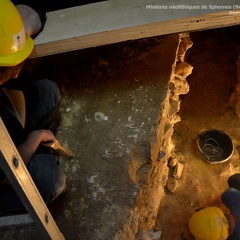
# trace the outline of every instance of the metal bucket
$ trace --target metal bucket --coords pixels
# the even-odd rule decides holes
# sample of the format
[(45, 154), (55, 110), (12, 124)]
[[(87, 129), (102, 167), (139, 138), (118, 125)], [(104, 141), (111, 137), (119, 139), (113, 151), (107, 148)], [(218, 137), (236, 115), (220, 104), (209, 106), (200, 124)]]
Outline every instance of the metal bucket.
[(211, 164), (223, 163), (230, 159), (233, 153), (234, 147), (231, 139), (227, 134), (220, 130), (212, 129), (207, 129), (201, 131), (198, 136), (197, 141), (198, 148), (206, 161)]

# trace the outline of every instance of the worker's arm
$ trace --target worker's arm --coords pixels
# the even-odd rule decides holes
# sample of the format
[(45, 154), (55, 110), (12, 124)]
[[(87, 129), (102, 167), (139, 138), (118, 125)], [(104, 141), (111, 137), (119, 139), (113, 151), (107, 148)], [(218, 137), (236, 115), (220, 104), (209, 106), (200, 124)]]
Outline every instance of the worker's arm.
[[(55, 138), (53, 134), (50, 130), (35, 130), (30, 133), (27, 138), (22, 144), (17, 147), (17, 149), (22, 159), (27, 166), (29, 162), (32, 157), (40, 144), (43, 142), (44, 142), (46, 146), (48, 142), (49, 146), (54, 142), (55, 142)], [(9, 184), (9, 182), (5, 175), (5, 174), (1, 168), (0, 169), (0, 182), (4, 184)]]
[(28, 35), (34, 37), (40, 32), (41, 32), (44, 27), (46, 20), (46, 13), (43, 9), (22, 4), (16, 5), (16, 6), (22, 18), (24, 25), (25, 30)]
[(26, 5), (21, 4), (16, 6), (22, 18), (24, 25), (25, 30), (28, 35), (31, 36), (35, 34), (40, 31), (40, 30), (42, 26), (41, 21), (38, 14), (35, 10), (30, 7)]
[(53, 133), (49, 130), (35, 130), (29, 134), (26, 140), (21, 145), (17, 146), (18, 151), (22, 158), (25, 164), (27, 165), (37, 149), (42, 142), (48, 142), (49, 144), (50, 145), (55, 142), (55, 138)]

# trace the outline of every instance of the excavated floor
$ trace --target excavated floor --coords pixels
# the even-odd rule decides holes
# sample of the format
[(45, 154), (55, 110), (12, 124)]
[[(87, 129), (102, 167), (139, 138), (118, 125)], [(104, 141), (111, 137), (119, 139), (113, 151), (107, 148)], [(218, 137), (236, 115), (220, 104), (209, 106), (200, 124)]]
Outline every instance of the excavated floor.
[[(170, 76), (175, 58), (179, 39), (178, 35), (173, 35), (148, 39), (56, 55), (29, 61), (24, 70), (33, 79), (48, 78), (58, 83), (62, 97), (59, 112), (57, 137), (63, 145), (71, 150), (75, 154), (72, 160), (62, 156), (61, 161), (67, 176), (68, 187), (65, 195), (51, 204), (49, 208), (60, 230), (67, 239), (90, 239), (94, 240), (101, 239), (114, 239), (115, 235), (123, 230), (123, 226), (131, 220), (132, 211), (136, 207), (139, 190), (138, 186), (133, 182), (129, 173), (129, 167), (131, 160), (131, 150), (138, 143), (149, 142), (149, 136), (152, 126), (161, 114), (161, 104), (166, 97)], [(41, 232), (34, 226), (17, 228), (0, 229), (0, 239), (42, 239)], [(134, 239), (134, 236), (128, 236), (124, 233), (119, 235), (119, 239)], [(133, 231), (138, 229), (138, 217), (128, 226), (135, 225)], [(145, 161), (149, 160), (146, 154)]]

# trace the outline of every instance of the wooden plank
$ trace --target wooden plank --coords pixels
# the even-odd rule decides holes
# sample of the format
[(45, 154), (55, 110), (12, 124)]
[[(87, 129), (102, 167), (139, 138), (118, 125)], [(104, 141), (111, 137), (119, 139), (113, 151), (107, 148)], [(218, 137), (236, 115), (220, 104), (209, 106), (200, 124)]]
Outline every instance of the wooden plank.
[(50, 12), (48, 13), (47, 20), (44, 30), (35, 40), (35, 48), (30, 58), (45, 56), (52, 54), (81, 49), (104, 45), (125, 41), (167, 34), (223, 27), (240, 24), (240, 3), (236, 0), (228, 0), (227, 3), (223, 0), (214, 1), (214, 5), (209, 5), (209, 0), (194, 1), (178, 0), (172, 0), (171, 2), (167, 0), (158, 1), (140, 0), (112, 0)]
[(64, 237), (58, 228), (47, 207), (42, 198), (31, 177), (25, 165), (14, 144), (1, 118), (0, 119), (0, 164), (4, 172), (20, 198), (26, 208), (34, 221), (41, 231), (45, 239), (64, 239)]

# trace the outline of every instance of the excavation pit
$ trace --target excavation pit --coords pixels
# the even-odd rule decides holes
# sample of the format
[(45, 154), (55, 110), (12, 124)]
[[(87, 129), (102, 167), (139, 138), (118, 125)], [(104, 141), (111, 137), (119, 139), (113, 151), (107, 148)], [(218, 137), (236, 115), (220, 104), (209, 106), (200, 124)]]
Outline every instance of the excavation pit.
[[(233, 35), (239, 31), (233, 28), (232, 30), (225, 29), (208, 32), (193, 33), (180, 39), (178, 34), (147, 39), (41, 58), (30, 61), (28, 69), (26, 64), (25, 69), (31, 79), (48, 78), (56, 82), (59, 86), (62, 97), (60, 108), (60, 122), (57, 133), (57, 137), (65, 147), (69, 148), (74, 154), (74, 159), (60, 159), (67, 176), (68, 188), (65, 196), (52, 203), (49, 208), (56, 222), (66, 239), (103, 240), (107, 239), (132, 240), (153, 235), (161, 236), (160, 240), (177, 239), (192, 239), (188, 230), (188, 219), (195, 210), (215, 202), (227, 185), (226, 178), (239, 170), (238, 154), (235, 150), (230, 160), (219, 164), (209, 164), (197, 156), (196, 136), (202, 128), (221, 129), (229, 134), (235, 146), (240, 142), (238, 134), (238, 121), (233, 109), (226, 108), (226, 93), (236, 86), (236, 62), (239, 51), (231, 45), (233, 49), (226, 49), (227, 42), (233, 39), (237, 42)], [(41, 235), (37, 226), (20, 227), (0, 231), (0, 238), (9, 240), (34, 239), (41, 239)], [(175, 184), (174, 193), (166, 192), (164, 187), (169, 179)], [(166, 165), (170, 156), (178, 162), (172, 170)], [(177, 172), (177, 180), (171, 175), (177, 166), (182, 170)], [(194, 45), (187, 51), (188, 55), (184, 63), (186, 50), (191, 46), (191, 39)]]

